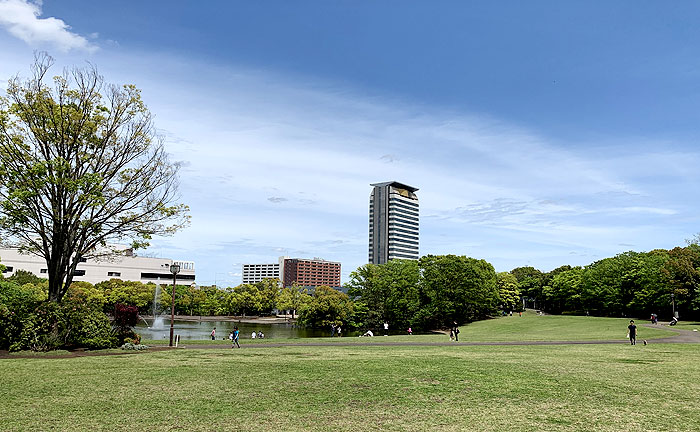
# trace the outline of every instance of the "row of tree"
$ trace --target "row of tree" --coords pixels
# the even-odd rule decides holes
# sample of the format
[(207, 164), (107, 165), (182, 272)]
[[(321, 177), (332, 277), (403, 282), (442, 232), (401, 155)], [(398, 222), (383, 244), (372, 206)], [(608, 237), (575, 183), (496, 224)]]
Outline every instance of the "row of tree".
[(670, 250), (658, 249), (647, 252), (627, 252), (597, 261), (584, 267), (562, 266), (549, 272), (544, 273), (532, 267), (519, 267), (510, 272), (528, 304), (551, 313), (586, 313), (603, 316), (628, 316), (645, 317), (654, 312), (662, 316), (671, 316), (673, 309), (686, 319), (700, 319), (700, 247), (695, 239), (686, 247), (677, 247)]
[(484, 318), (493, 314), (504, 301), (520, 297), (517, 287), (502, 284), (492, 265), (485, 261), (463, 256), (448, 255), (440, 256), (427, 255), (417, 261), (405, 260), (394, 260), (382, 265), (367, 264), (352, 272), (347, 286), (349, 295), (355, 300), (356, 319), (368, 327), (378, 327), (385, 321), (397, 328), (430, 329), (444, 327)]
[[(352, 314), (352, 303), (346, 294), (327, 287), (318, 287), (313, 291), (297, 286), (280, 288), (276, 279), (267, 279), (254, 284), (244, 284), (231, 288), (220, 289), (215, 286), (206, 286), (176, 285), (174, 306), (176, 315), (225, 316), (267, 315), (276, 311), (288, 311), (295, 319), (298, 312), (301, 322), (312, 326), (348, 323)], [(171, 311), (172, 285), (164, 285), (158, 289), (154, 283), (144, 283), (137, 281), (125, 281), (117, 278), (95, 284), (81, 281), (73, 282), (62, 300), (85, 304), (107, 313), (111, 314), (117, 304), (137, 307), (140, 315), (167, 314)], [(4, 280), (36, 294), (38, 299), (49, 300), (49, 286), (48, 281), (24, 270), (19, 270)]]

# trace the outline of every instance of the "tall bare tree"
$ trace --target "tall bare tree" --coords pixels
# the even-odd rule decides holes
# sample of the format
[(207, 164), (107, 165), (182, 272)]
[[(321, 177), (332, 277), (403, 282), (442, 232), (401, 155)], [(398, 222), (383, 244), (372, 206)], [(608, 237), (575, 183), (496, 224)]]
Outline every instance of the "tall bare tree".
[(47, 264), (50, 301), (60, 301), (71, 283), (78, 263), (87, 258), (98, 258), (118, 253), (107, 246), (109, 242), (131, 242), (133, 248), (145, 247), (153, 235), (168, 235), (186, 225), (189, 219), (187, 206), (178, 203), (178, 164), (170, 162), (161, 141), (155, 132), (150, 113), (142, 101), (139, 90), (132, 85), (119, 86), (105, 83), (94, 67), (68, 69), (51, 80), (46, 77), (54, 59), (44, 53), (36, 55), (31, 77), (25, 80), (15, 77), (9, 80), (5, 98), (0, 98), (0, 232), (5, 243), (44, 258)]

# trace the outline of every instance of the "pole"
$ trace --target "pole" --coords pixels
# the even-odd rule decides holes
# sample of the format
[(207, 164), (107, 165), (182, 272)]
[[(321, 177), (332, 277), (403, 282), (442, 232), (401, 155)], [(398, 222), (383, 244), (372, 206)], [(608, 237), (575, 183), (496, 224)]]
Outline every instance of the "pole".
[(672, 292), (671, 296), (672, 300), (672, 312), (674, 318), (676, 316), (675, 309), (675, 296)]
[(173, 273), (173, 285), (171, 301), (171, 314), (170, 331), (170, 335), (169, 346), (171, 347), (173, 346), (174, 324), (174, 301), (176, 285), (176, 275), (177, 274)]

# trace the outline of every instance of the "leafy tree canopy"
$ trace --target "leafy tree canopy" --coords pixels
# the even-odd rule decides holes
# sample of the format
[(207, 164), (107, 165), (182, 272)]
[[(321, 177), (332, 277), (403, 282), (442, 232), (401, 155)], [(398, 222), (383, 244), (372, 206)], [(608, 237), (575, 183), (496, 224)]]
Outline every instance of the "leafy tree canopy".
[(45, 53), (36, 57), (32, 77), (24, 81), (17, 77), (9, 79), (5, 98), (0, 98), (0, 233), (7, 242), (25, 252), (43, 257), (48, 265), (49, 300), (60, 301), (70, 285), (77, 265), (84, 258), (97, 258), (118, 252), (107, 247), (108, 242), (131, 241), (134, 248), (146, 246), (153, 235), (171, 234), (187, 223), (187, 207), (176, 202), (178, 165), (169, 161), (161, 140), (156, 136), (150, 113), (141, 99), (140, 91), (133, 85), (118, 86), (105, 83), (94, 68), (68, 70), (51, 81), (46, 76), (54, 61)]

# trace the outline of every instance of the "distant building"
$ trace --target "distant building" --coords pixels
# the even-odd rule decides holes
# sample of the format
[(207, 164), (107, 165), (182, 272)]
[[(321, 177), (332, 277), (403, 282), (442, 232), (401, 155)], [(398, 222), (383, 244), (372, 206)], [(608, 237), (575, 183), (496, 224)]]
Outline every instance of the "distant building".
[(243, 264), (242, 277), (242, 283), (247, 284), (252, 284), (260, 282), (264, 279), (276, 279), (281, 280), (280, 275), (280, 263), (274, 263), (272, 264)]
[[(84, 281), (94, 284), (114, 278), (131, 281), (139, 281), (144, 283), (160, 281), (166, 283), (171, 282), (173, 278), (170, 268), (170, 264), (180, 264), (180, 272), (177, 276), (178, 281), (184, 283), (191, 283), (195, 281), (195, 266), (193, 261), (175, 261), (165, 258), (154, 258), (137, 256), (124, 246), (124, 254), (100, 261), (89, 259), (79, 263), (74, 274), (73, 281)], [(48, 278), (48, 270), (45, 260), (35, 255), (20, 254), (17, 249), (0, 249), (0, 263), (6, 266), (3, 276), (8, 277), (21, 269), (32, 273), (40, 277)]]
[(382, 264), (393, 259), (419, 259), (419, 207), (418, 198), (415, 193), (419, 189), (397, 182), (396, 181), (372, 184), (373, 188), (370, 196), (369, 213), (369, 263), (376, 264)]
[(284, 257), (280, 257), (281, 269), (283, 278), (282, 282), (285, 287), (291, 286), (296, 282), (298, 285), (306, 287), (314, 287), (324, 285), (334, 288), (341, 288), (341, 263), (328, 261), (319, 258), (309, 259), (304, 259)]

